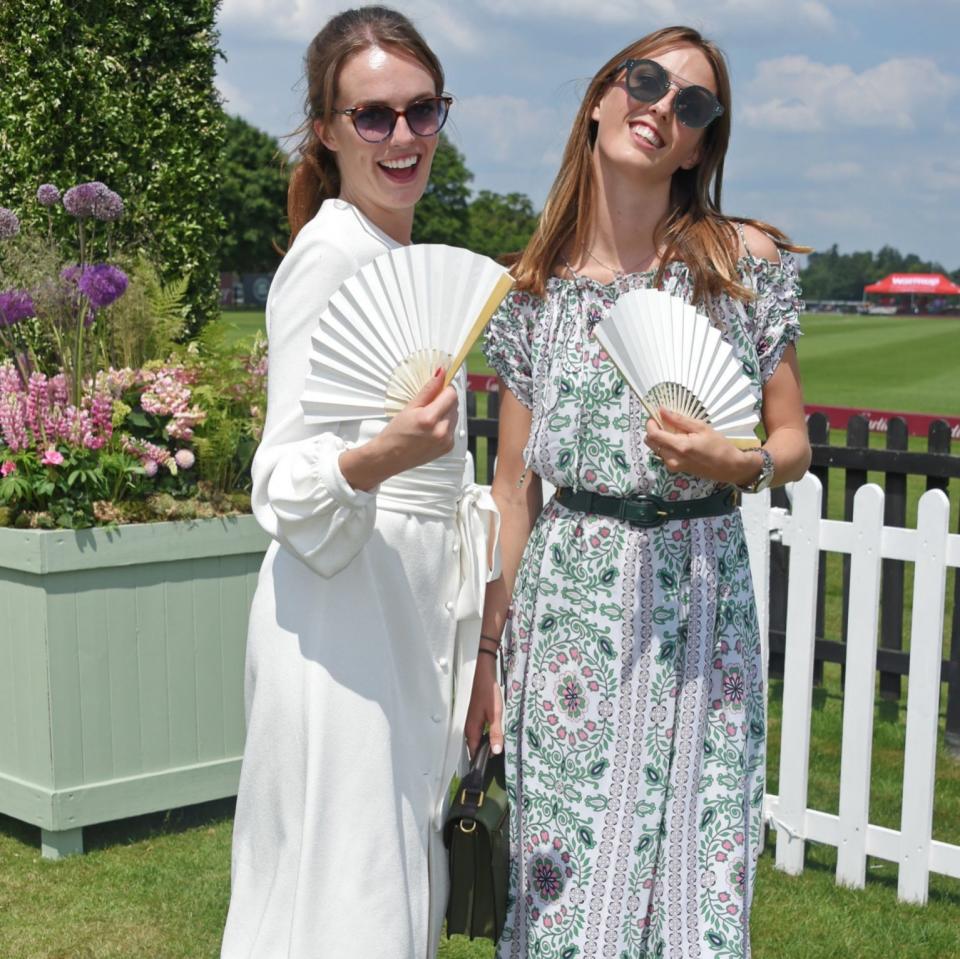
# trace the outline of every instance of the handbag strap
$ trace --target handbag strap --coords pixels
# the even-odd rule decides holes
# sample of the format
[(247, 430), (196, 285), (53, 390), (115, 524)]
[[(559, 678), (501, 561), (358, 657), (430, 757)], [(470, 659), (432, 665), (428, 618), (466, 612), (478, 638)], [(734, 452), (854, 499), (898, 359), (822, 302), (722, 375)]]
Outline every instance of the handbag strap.
[(484, 736), (477, 750), (472, 759), (469, 771), (465, 774), (460, 783), (459, 792), (460, 816), (468, 818), (474, 818), (478, 809), (482, 806), (484, 799), (484, 781), (487, 762), (490, 754), (490, 745), (488, 737)]

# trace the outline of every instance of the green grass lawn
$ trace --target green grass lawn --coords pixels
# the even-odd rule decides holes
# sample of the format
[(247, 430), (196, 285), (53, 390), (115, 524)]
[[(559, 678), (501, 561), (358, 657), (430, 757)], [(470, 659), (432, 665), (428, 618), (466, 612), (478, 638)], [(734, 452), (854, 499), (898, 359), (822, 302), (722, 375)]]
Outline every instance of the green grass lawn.
[(265, 312), (261, 309), (251, 309), (247, 310), (234, 310), (224, 311), (221, 315), (221, 321), (227, 328), (227, 342), (232, 343), (249, 340), (251, 341), (258, 331), (266, 335), (265, 324)]
[[(85, 829), (87, 855), (55, 863), (39, 859), (39, 830), (0, 815), (0, 956), (4, 959), (215, 959), (229, 896), (229, 864), (232, 802), (224, 801)], [(810, 845), (805, 873), (797, 878), (774, 869), (772, 840), (761, 859), (752, 924), (755, 959), (947, 959), (960, 956), (960, 881), (931, 876), (930, 901), (924, 908), (896, 901), (896, 866), (870, 859), (866, 890), (850, 891), (834, 885), (835, 850)], [(810, 805), (835, 812), (838, 792), (839, 743), (842, 720), (838, 670), (828, 666), (825, 684), (814, 696)], [(895, 827), (899, 824), (904, 710), (897, 704), (877, 703), (871, 821)], [(960, 763), (941, 752), (938, 765), (939, 783), (935, 806), (935, 837), (960, 843)], [(438, 959), (492, 959), (491, 944), (455, 938), (442, 943)], [(769, 790), (777, 791), (780, 683), (771, 689)]]
[(801, 321), (804, 336), (799, 341), (798, 350), (806, 400), (810, 403), (960, 416), (960, 318), (927, 318), (903, 316), (850, 316), (835, 314), (805, 314)]

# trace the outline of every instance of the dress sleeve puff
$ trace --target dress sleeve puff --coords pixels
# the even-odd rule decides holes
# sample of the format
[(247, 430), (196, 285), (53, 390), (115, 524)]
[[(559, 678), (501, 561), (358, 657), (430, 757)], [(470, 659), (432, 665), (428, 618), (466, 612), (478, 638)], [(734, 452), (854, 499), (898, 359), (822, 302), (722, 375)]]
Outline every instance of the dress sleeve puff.
[(254, 459), (252, 501), (254, 515), (265, 530), (318, 574), (329, 578), (344, 568), (360, 551), (373, 530), (376, 514), (376, 492), (355, 491), (342, 476), (338, 463), (341, 452), (350, 447), (335, 429), (321, 432), (305, 423), (300, 401), (309, 367), (310, 336), (330, 295), (357, 269), (353, 258), (327, 241), (315, 221), (305, 228), (285, 258), (272, 285), (266, 311), (269, 346), (268, 403), (263, 437)]
[(532, 337), (538, 299), (527, 292), (512, 291), (505, 299), (493, 316), (487, 328), (483, 348), (487, 361), (521, 403), (530, 410), (533, 406), (532, 360)]
[(789, 251), (782, 251), (780, 263), (759, 259), (752, 262), (753, 282), (755, 299), (749, 308), (753, 315), (754, 340), (760, 367), (761, 382), (765, 384), (777, 367), (786, 348), (797, 340), (801, 334), (799, 316), (801, 305), (801, 293), (795, 257)]

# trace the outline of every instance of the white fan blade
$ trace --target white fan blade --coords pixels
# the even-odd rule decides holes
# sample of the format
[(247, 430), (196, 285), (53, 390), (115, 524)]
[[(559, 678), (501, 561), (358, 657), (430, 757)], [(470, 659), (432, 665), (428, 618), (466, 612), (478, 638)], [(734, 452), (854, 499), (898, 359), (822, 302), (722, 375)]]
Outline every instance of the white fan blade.
[(365, 265), (333, 294), (311, 339), (310, 370), (302, 400), (307, 420), (313, 423), (393, 415), (425, 384), (438, 366), (447, 366), (450, 380), (487, 319), (513, 283), (506, 270), (494, 261), (462, 249), (437, 244), (395, 248)]

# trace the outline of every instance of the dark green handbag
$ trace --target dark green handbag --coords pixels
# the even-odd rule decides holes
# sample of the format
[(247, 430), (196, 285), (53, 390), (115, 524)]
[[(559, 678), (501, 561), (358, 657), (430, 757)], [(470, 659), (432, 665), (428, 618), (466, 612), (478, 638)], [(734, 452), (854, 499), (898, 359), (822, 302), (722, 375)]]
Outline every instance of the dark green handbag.
[(450, 894), (446, 916), (448, 935), (459, 934), (497, 941), (504, 925), (506, 909), (509, 861), (509, 824), (503, 753), (492, 756), (488, 739), (485, 734), (468, 771), (458, 786), (454, 800), (445, 819), (443, 835), (448, 854), (450, 874)]

